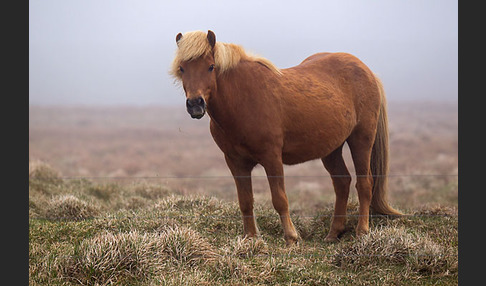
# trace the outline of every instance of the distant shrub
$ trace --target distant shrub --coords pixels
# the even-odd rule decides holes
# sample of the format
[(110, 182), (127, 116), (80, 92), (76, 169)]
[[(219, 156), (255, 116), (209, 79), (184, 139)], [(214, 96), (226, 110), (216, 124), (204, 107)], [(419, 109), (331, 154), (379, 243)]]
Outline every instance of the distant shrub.
[(32, 179), (41, 181), (49, 183), (57, 183), (61, 181), (60, 174), (57, 170), (53, 169), (51, 166), (44, 162), (39, 160), (31, 160), (33, 161), (29, 161), (29, 179)]
[(113, 183), (109, 183), (107, 184), (98, 184), (88, 187), (88, 193), (101, 200), (106, 201), (110, 200), (114, 195), (120, 192), (121, 188), (121, 186), (117, 184)]
[(425, 234), (414, 234), (410, 233), (403, 227), (385, 227), (371, 230), (369, 234), (361, 237), (354, 243), (339, 245), (333, 257), (333, 264), (346, 268), (351, 268), (356, 270), (371, 265), (404, 265), (415, 271), (430, 273), (440, 273), (451, 270), (453, 271), (457, 270), (457, 255), (440, 245), (433, 242)]
[(63, 181), (59, 172), (46, 163), (39, 160), (33, 160), (29, 162), (29, 196), (36, 196), (36, 201), (39, 196), (45, 195), (49, 195), (58, 194), (63, 183)]
[(98, 214), (98, 209), (84, 201), (72, 195), (60, 195), (62, 196), (55, 197), (49, 201), (46, 210), (46, 218), (56, 220), (77, 220), (91, 218)]
[(134, 184), (132, 188), (135, 194), (136, 194), (144, 198), (154, 200), (162, 198), (167, 196), (170, 192), (167, 187), (164, 186), (159, 184), (151, 184), (144, 182), (142, 183)]
[(33, 200), (29, 197), (29, 218), (32, 217), (37, 217), (39, 214), (38, 207), (35, 201)]
[(149, 203), (147, 199), (137, 196), (133, 196), (135, 197), (129, 197), (123, 200), (123, 208), (130, 210), (136, 210), (141, 209), (149, 205)]

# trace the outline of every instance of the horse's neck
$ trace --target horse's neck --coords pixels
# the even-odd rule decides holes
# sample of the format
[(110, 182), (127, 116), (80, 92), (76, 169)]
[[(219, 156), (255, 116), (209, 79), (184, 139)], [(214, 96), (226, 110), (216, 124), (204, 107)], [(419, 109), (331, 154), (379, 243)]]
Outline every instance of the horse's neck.
[(218, 87), (216, 92), (212, 94), (209, 100), (207, 108), (208, 108), (208, 113), (213, 121), (215, 122), (217, 127), (221, 129), (233, 128), (234, 122), (233, 122), (236, 115), (236, 106), (238, 103), (235, 98), (234, 89), (229, 82), (218, 80)]
[(264, 96), (263, 93), (268, 92), (268, 86), (272, 78), (275, 76), (272, 71), (256, 62), (245, 62), (239, 64), (231, 70), (218, 77), (217, 82), (217, 92), (213, 94), (209, 102), (208, 107), (209, 115), (221, 128), (226, 129), (240, 128), (243, 123), (240, 116), (250, 109), (255, 110), (263, 107), (262, 101)]

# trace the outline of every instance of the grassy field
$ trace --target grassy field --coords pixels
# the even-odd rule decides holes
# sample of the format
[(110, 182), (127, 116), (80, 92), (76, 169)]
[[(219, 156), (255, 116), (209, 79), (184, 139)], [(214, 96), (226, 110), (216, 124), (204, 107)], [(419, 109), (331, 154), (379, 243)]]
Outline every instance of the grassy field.
[(297, 246), (286, 248), (283, 239), (279, 219), (273, 210), (258, 203), (255, 211), (262, 236), (257, 239), (244, 239), (241, 234), (242, 226), (238, 205), (212, 197), (196, 195), (185, 196), (157, 184), (142, 182), (121, 185), (116, 183), (100, 184), (84, 179), (64, 180), (47, 164), (37, 161), (29, 165), (29, 272), (31, 285), (257, 285), (265, 284), (278, 285), (427, 285), (431, 284), (452, 285), (457, 284), (458, 272), (458, 232), (457, 209), (450, 207), (427, 207), (406, 211), (410, 216), (393, 219), (378, 217), (371, 218), (371, 233), (356, 239), (353, 230), (356, 224), (357, 203), (350, 203), (347, 230), (338, 243), (324, 243), (324, 238), (329, 228), (332, 211), (331, 204), (310, 217), (293, 213), (292, 217), (302, 239)]
[[(323, 243), (329, 229), (334, 197), (330, 180), (319, 160), (285, 168), (287, 190), (293, 219), (302, 239), (297, 246), (286, 249), (278, 217), (271, 205), (268, 184), (261, 167), (253, 171), (257, 220), (262, 236), (258, 239), (249, 240), (242, 237), (242, 225), (234, 184), (221, 153), (213, 142), (208, 130), (208, 120), (192, 121), (184, 111), (158, 107), (65, 107), (29, 107), (29, 279), (31, 285), (272, 285), (454, 285), (458, 283), (457, 152), (457, 103), (391, 103), (389, 107), (391, 156), (389, 197), (393, 205), (408, 215), (400, 218), (371, 217), (370, 234), (359, 238), (355, 237), (357, 206), (356, 190), (351, 191), (347, 229), (338, 243)], [(349, 154), (345, 153), (348, 167), (353, 170)]]

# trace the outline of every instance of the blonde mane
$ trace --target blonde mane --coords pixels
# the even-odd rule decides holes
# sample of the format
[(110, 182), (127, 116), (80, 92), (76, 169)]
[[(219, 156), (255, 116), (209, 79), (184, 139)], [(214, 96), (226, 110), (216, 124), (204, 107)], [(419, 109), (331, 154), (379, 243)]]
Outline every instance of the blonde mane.
[[(241, 61), (252, 61), (260, 63), (278, 75), (282, 74), (279, 68), (276, 67), (272, 62), (265, 58), (249, 54), (241, 46), (229, 43), (216, 42), (214, 49), (214, 53), (215, 65), (220, 75), (236, 66)], [(181, 79), (181, 75), (179, 69), (181, 62), (192, 60), (208, 54), (212, 51), (212, 49), (207, 38), (207, 33), (200, 31), (186, 32), (178, 42), (178, 48), (170, 70), (170, 74), (180, 81)]]

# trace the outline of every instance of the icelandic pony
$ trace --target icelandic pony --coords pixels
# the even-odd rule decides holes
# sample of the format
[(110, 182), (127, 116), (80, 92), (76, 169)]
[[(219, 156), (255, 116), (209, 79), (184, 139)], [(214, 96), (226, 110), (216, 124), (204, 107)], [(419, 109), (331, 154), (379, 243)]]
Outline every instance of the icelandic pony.
[(259, 234), (253, 210), (253, 197), (251, 171), (258, 163), (263, 166), (269, 182), (273, 205), (280, 217), (287, 245), (297, 242), (299, 237), (290, 218), (288, 200), (285, 192), (283, 164), (296, 164), (320, 158), (331, 176), (336, 196), (334, 215), (326, 241), (336, 241), (345, 228), (346, 211), (351, 179), (342, 156), (342, 148), (345, 141), (349, 145), (357, 177), (356, 185), (359, 201), (359, 216), (356, 233), (361, 236), (369, 231), (369, 217), (370, 207), (377, 213), (387, 215), (402, 214), (388, 205), (386, 198), (386, 191), (388, 164), (388, 137), (386, 103), (383, 87), (379, 79), (358, 58), (346, 53), (320, 53), (310, 56), (297, 66), (280, 70), (267, 59), (249, 54), (239, 45), (217, 42), (214, 32), (194, 31), (176, 35), (177, 50), (170, 72), (182, 85), (186, 95), (186, 108), (191, 117), (199, 119), (207, 112), (210, 117), (210, 131), (216, 143), (222, 151), (235, 182), (246, 236), (252, 237)]

